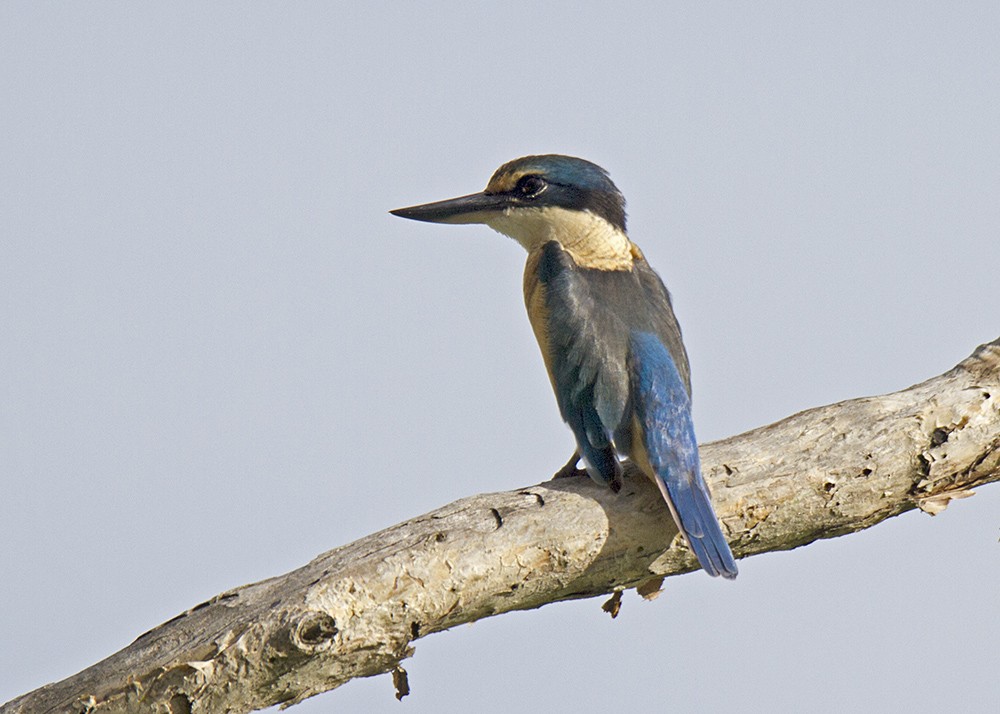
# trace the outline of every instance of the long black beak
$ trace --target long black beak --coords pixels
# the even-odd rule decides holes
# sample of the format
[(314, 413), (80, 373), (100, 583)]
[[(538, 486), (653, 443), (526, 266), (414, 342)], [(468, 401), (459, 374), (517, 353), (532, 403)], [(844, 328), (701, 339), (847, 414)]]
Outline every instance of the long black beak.
[(456, 198), (430, 203), (392, 210), (391, 214), (404, 218), (426, 222), (460, 224), (484, 223), (491, 217), (508, 206), (508, 198), (503, 194), (476, 193)]

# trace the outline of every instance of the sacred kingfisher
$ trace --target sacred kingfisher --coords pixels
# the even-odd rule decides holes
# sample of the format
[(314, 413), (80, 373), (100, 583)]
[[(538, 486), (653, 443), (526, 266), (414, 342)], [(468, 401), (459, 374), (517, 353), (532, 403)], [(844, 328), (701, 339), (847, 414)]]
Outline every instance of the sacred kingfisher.
[(591, 478), (617, 492), (622, 486), (622, 458), (627, 458), (657, 484), (678, 527), (706, 573), (735, 579), (738, 570), (710, 501), (710, 495), (702, 476), (691, 411), (689, 362), (667, 288), (626, 233), (625, 200), (604, 169), (588, 161), (558, 154), (521, 157), (498, 168), (482, 193), (390, 211), (397, 216), (426, 222), (486, 225), (520, 243), (529, 252), (524, 274), (524, 296), (530, 320), (551, 380), (561, 415), (573, 431), (578, 449), (556, 476), (573, 474), (580, 459)]

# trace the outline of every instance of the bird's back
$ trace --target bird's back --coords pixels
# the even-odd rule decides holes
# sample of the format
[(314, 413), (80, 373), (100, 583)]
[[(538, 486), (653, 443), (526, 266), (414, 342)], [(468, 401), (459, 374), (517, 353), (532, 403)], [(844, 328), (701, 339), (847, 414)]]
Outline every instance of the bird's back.
[[(639, 254), (629, 270), (604, 270), (582, 267), (554, 240), (530, 254), (525, 268), (524, 287), (526, 305), (564, 418), (579, 437), (584, 434), (593, 439), (601, 429), (610, 437), (629, 426), (630, 390), (628, 367), (630, 338), (635, 333), (653, 334), (666, 347), (686, 388), (690, 393), (690, 375), (688, 361), (668, 292), (657, 274)], [(622, 455), (627, 455), (628, 443), (615, 438)]]

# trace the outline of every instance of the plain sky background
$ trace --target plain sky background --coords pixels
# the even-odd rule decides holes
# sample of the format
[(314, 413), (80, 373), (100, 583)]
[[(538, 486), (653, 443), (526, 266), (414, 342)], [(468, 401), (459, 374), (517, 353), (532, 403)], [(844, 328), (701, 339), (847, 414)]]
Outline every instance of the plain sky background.
[[(672, 290), (692, 361), (697, 431), (702, 441), (722, 438), (822, 403), (897, 390), (946, 370), (1000, 333), (1000, 11), (998, 3), (473, 3), (2, 3), (0, 15), (0, 701), (79, 671), (190, 606), (229, 588), (294, 569), (321, 552), (465, 496), (538, 482), (561, 466), (571, 449), (522, 306), (522, 248), (484, 227), (427, 226), (390, 217), (390, 208), (478, 191), (501, 162), (529, 153), (566, 152), (603, 164), (629, 200), (631, 234)], [(354, 682), (295, 708), (294, 712), (731, 711), (991, 711), (1000, 699), (1000, 487), (992, 486), (933, 519), (914, 511), (866, 532), (743, 561), (735, 584), (695, 574), (669, 579), (662, 598), (647, 604), (630, 592), (615, 622), (592, 599), (498, 617), (420, 640), (407, 666), (413, 694), (398, 704), (388, 676)]]

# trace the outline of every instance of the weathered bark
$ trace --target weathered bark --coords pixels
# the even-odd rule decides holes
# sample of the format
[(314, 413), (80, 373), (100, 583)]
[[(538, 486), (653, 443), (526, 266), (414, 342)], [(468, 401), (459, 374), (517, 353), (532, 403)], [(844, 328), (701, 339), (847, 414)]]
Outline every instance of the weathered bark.
[[(583, 478), (550, 481), (508, 492), (470, 497), (329, 552), (291, 573), (223, 593), (145, 634), (128, 647), (72, 677), (32, 692), (0, 707), (0, 712), (246, 712), (278, 703), (294, 703), (359, 677), (392, 672), (400, 695), (407, 687), (400, 661), (412, 654), (411, 642), (425, 635), (495, 614), (639, 586), (645, 594), (655, 591), (659, 578), (693, 569), (696, 565), (677, 533), (656, 489), (640, 476), (628, 473), (625, 487), (617, 496)], [(796, 414), (781, 422), (702, 447), (703, 470), (713, 490), (716, 507), (738, 557), (785, 549), (860, 530), (915, 507), (934, 514), (978, 485), (1000, 479), (1000, 338), (943, 375), (894, 394), (852, 400)]]

